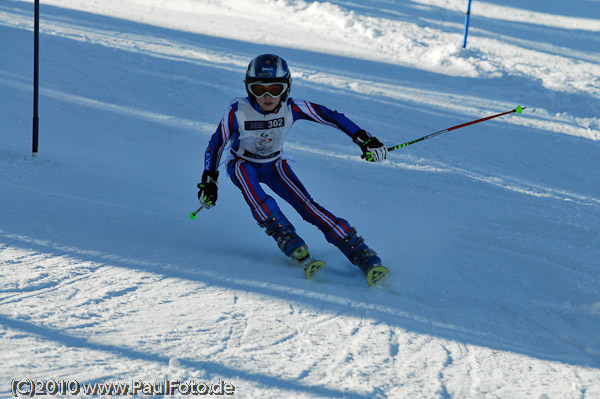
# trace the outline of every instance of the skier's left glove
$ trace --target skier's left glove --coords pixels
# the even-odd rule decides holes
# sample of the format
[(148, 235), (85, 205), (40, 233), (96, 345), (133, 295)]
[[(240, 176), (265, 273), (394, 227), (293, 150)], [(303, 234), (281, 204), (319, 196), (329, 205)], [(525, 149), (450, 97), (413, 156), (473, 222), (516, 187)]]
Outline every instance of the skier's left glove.
[(387, 153), (388, 151), (385, 145), (376, 138), (366, 131), (361, 129), (353, 136), (353, 140), (361, 149), (363, 153), (362, 158), (370, 162), (378, 162), (382, 161), (387, 158)]
[(217, 171), (213, 172), (205, 170), (202, 176), (202, 182), (197, 185), (199, 190), (198, 194), (198, 198), (202, 205), (206, 208), (210, 208), (214, 206), (217, 200), (218, 196), (218, 188), (217, 183), (219, 172)]

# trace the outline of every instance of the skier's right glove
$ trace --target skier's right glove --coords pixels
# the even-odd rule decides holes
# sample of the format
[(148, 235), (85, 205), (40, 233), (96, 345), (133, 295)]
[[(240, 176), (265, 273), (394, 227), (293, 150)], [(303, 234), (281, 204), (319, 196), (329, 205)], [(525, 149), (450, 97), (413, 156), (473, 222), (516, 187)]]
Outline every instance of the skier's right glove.
[(202, 205), (206, 208), (210, 208), (214, 206), (217, 200), (218, 196), (218, 188), (217, 183), (219, 172), (217, 171), (213, 172), (205, 170), (202, 176), (202, 182), (197, 185), (199, 190), (198, 194), (198, 198)]
[(362, 158), (370, 162), (378, 162), (382, 161), (387, 158), (387, 149), (384, 144), (380, 142), (377, 138), (373, 136), (369, 133), (362, 129), (353, 135), (353, 140), (361, 149), (363, 153)]

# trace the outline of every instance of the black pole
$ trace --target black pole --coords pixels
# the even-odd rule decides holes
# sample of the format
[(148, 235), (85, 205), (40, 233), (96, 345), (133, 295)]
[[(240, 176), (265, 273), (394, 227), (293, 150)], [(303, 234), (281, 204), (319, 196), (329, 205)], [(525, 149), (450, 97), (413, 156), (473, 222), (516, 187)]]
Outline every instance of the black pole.
[(521, 114), (523, 109), (527, 108), (519, 105), (515, 109), (483, 118), (461, 124), (445, 129), (438, 131), (416, 139), (411, 141), (388, 148), (388, 152), (396, 150), (419, 142), (457, 129), (478, 123), (509, 114), (513, 113), (517, 113)]
[(34, 97), (33, 120), (33, 129), (32, 152), (32, 157), (38, 157), (38, 144), (39, 128), (38, 105), (39, 83), (39, 0), (35, 0), (34, 15), (35, 22), (34, 23)]

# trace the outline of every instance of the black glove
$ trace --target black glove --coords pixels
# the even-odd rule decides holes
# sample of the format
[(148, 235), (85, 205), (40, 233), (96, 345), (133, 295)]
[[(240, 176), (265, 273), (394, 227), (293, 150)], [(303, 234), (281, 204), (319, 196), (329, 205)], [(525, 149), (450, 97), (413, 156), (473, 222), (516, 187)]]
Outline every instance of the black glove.
[(362, 158), (370, 162), (379, 162), (387, 158), (387, 153), (388, 151), (384, 144), (379, 141), (376, 137), (372, 136), (366, 131), (361, 129), (353, 136), (353, 140), (361, 149), (363, 153)]
[(217, 182), (219, 174), (218, 171), (213, 172), (205, 170), (202, 176), (202, 182), (197, 185), (199, 190), (198, 194), (198, 198), (202, 205), (206, 208), (210, 208), (215, 205), (218, 197), (218, 189)]

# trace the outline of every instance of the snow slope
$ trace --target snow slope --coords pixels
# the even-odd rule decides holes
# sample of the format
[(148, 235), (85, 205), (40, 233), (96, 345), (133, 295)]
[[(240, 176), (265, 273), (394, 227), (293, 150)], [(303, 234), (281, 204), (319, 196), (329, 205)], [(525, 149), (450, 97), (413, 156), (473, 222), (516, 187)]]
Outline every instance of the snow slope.
[[(473, 1), (468, 49), (461, 49), (466, 0), (367, 1), (217, 0), (44, 0), (41, 9), (40, 158), (31, 159), (33, 1), (4, 0), (0, 4), (0, 341), (0, 396), (9, 397), (13, 379), (95, 382), (225, 381), (235, 386), (235, 398), (600, 398), (600, 59), (600, 1)], [(381, 165), (362, 162), (356, 147), (338, 131), (307, 122), (297, 123), (289, 137), (285, 153), (297, 161), (292, 166), (317, 201), (355, 226), (393, 272), (386, 286), (375, 290), (313, 226), (307, 225), (285, 204), (280, 205), (314, 252), (329, 263), (313, 282), (304, 280), (302, 271), (284, 257), (256, 225), (237, 190), (222, 173), (218, 205), (192, 221), (186, 215), (198, 207), (195, 185), (201, 176), (203, 151), (229, 101), (244, 93), (241, 81), (249, 59), (262, 52), (276, 52), (289, 61), (294, 78), (292, 94), (339, 110), (392, 146), (460, 123), (523, 106), (526, 111), (458, 130), (394, 152)]]

